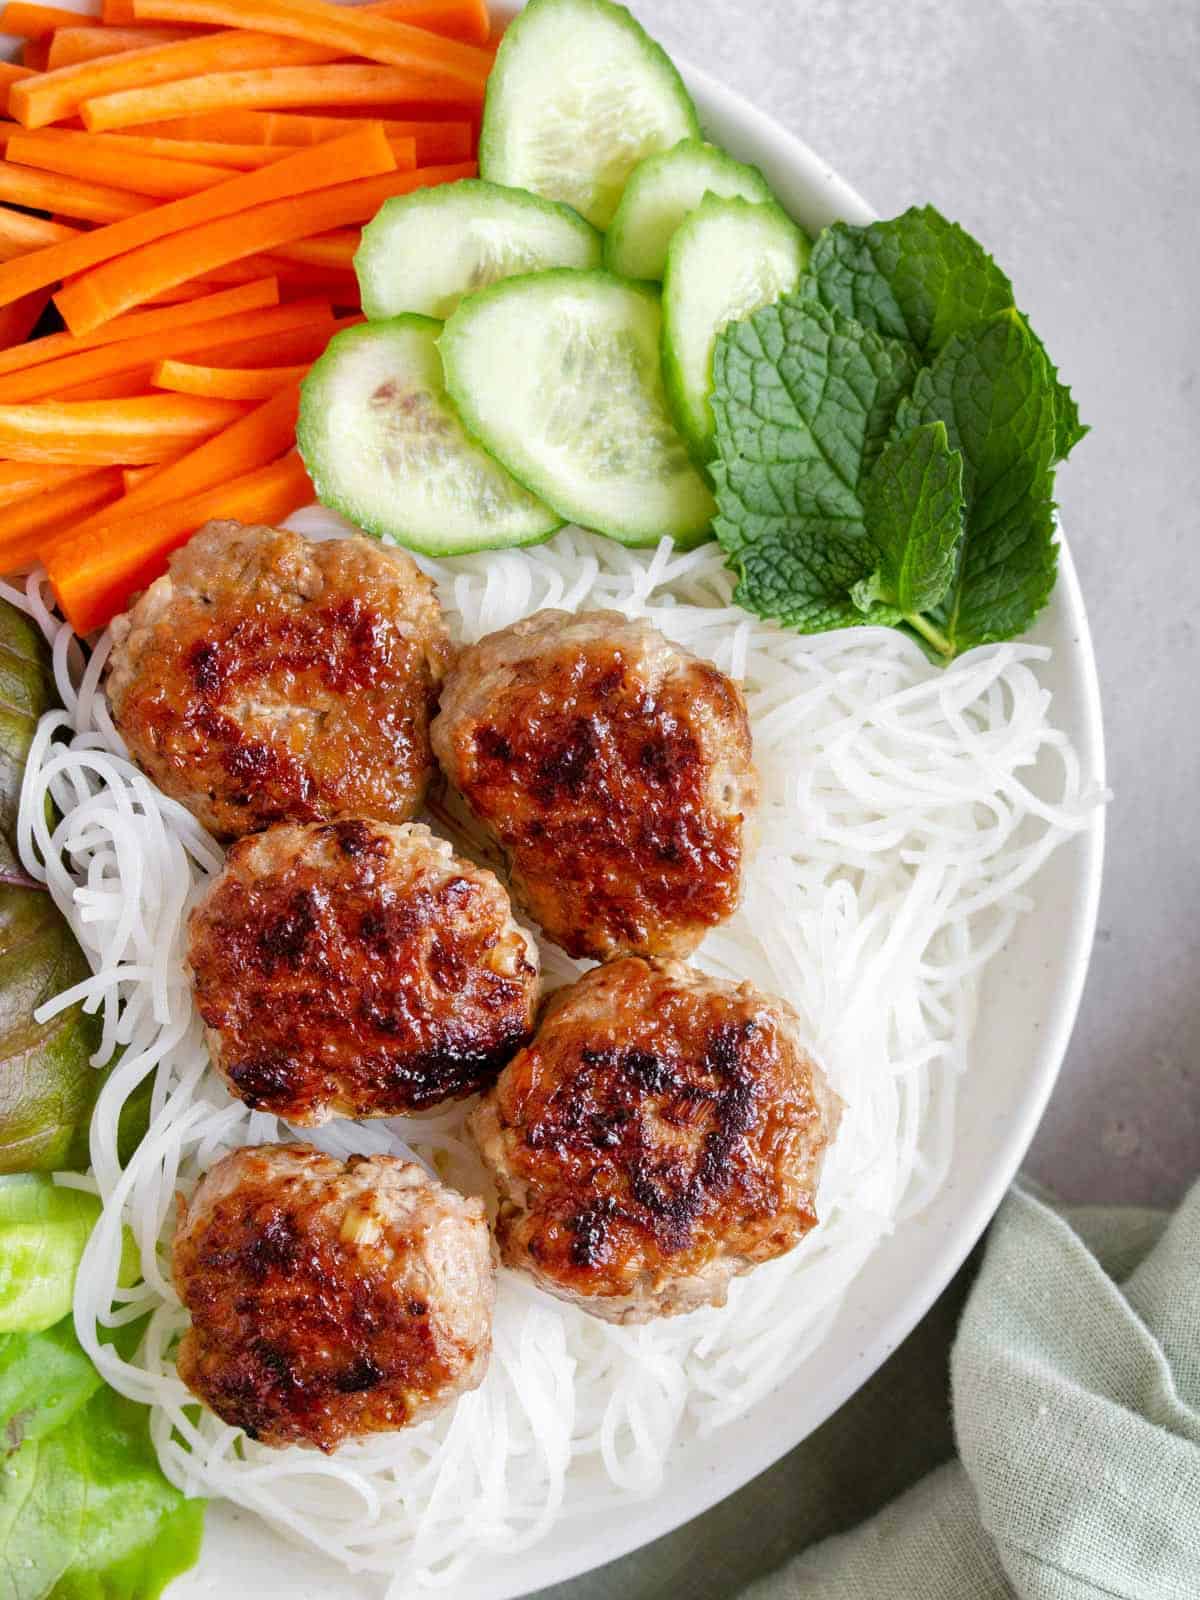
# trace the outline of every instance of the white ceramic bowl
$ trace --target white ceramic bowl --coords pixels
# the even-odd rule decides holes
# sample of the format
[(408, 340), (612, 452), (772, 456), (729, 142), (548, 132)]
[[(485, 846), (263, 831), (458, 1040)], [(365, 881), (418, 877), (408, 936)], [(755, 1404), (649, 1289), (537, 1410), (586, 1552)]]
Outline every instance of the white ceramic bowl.
[[(956, 1271), (987, 1225), (1031, 1142), (1061, 1065), (1080, 999), (1096, 921), (1103, 854), (1104, 812), (1098, 807), (1089, 828), (1052, 857), (1031, 886), (1038, 905), (987, 970), (969, 1076), (962, 1085), (954, 1159), (944, 1187), (931, 1205), (878, 1248), (852, 1287), (824, 1343), (787, 1382), (735, 1424), (677, 1454), (657, 1495), (602, 1517), (564, 1523), (528, 1554), (508, 1559), (492, 1555), (453, 1589), (454, 1600), (508, 1600), (593, 1569), (672, 1530), (730, 1494), (806, 1437), (865, 1382), (913, 1328)], [(251, 1515), (219, 1502), (210, 1507), (201, 1563), (168, 1589), (169, 1600), (254, 1596), (256, 1600), (378, 1600), (379, 1580), (354, 1576), (284, 1542)], [(871, 221), (866, 202), (804, 143), (702, 72), (683, 66), (706, 131), (736, 155), (761, 167), (791, 214), (812, 234), (834, 219)], [(1103, 782), (1104, 752), (1098, 685), (1086, 615), (1069, 549), (1063, 547), (1057, 591), (1032, 636), (1055, 650), (1040, 676), (1054, 694), (1054, 720), (1072, 736), (1086, 775)], [(65, 0), (74, 9), (88, 9), (85, 0)]]

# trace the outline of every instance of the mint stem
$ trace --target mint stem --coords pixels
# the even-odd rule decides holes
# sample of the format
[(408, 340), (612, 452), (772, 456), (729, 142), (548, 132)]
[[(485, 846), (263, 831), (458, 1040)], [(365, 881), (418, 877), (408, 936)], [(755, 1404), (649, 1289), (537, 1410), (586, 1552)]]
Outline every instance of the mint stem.
[(954, 648), (950, 641), (938, 628), (919, 613), (905, 613), (904, 620), (916, 631), (940, 654), (949, 659), (954, 655)]

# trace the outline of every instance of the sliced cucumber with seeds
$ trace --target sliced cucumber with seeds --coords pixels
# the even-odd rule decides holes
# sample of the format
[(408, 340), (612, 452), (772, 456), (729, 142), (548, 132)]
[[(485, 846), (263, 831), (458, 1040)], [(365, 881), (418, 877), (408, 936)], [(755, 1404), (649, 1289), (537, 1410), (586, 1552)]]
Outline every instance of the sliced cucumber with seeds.
[(564, 517), (631, 545), (650, 545), (666, 534), (685, 544), (705, 537), (716, 505), (670, 419), (662, 379), (660, 301), (655, 289), (603, 273), (562, 270), (509, 279), (463, 301), (446, 325), (440, 345), (448, 388), (469, 430), (522, 482)]
[(597, 231), (571, 208), (531, 194), (480, 180), (465, 180), (389, 199), (364, 230), (355, 261), (363, 312), (372, 320), (414, 312), (445, 320), (464, 296), (503, 278), (551, 267), (595, 268), (600, 265), (603, 244)]
[(670, 242), (663, 291), (663, 370), (673, 415), (698, 462), (709, 463), (715, 454), (714, 423), (710, 402), (714, 350), (718, 333), (729, 323), (739, 321), (795, 289), (811, 252), (807, 238), (777, 204), (755, 204), (740, 199), (709, 196), (682, 222)]
[(568, 203), (601, 230), (611, 222), (630, 172), (646, 157), (700, 133), (695, 108), (673, 64), (624, 7), (607, 0), (532, 0), (507, 29), (489, 79), (479, 147), (480, 172), (484, 178)]
[(296, 440), (320, 501), (370, 533), (391, 536), (404, 545), (433, 556), (538, 542), (552, 535), (562, 520), (519, 484), (466, 433), (445, 388), (437, 341), (443, 324), (427, 317), (407, 315), (344, 330), (333, 338), (304, 381)]
[(605, 239), (605, 265), (609, 270), (629, 278), (662, 281), (670, 239), (685, 217), (699, 205), (706, 193), (760, 203), (770, 203), (775, 197), (759, 169), (740, 163), (714, 145), (698, 140), (687, 140), (640, 163), (632, 173)]

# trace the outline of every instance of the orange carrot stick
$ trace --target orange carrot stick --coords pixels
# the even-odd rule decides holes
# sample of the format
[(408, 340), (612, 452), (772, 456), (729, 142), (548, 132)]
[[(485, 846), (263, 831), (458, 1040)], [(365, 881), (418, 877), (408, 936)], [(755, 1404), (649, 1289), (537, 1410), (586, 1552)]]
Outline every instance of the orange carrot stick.
[(115, 28), (71, 26), (60, 28), (50, 39), (47, 68), (51, 71), (104, 57), (175, 42), (196, 36), (192, 30), (165, 27)]
[(163, 469), (155, 465), (141, 467), (121, 469), (122, 480), (126, 496), (134, 489), (156, 472)]
[(44, 73), (48, 64), (49, 46), (49, 38), (26, 40), (21, 50), (21, 64), (30, 71), (36, 73)]
[(36, 128), (75, 115), (86, 100), (138, 86), (146, 87), (193, 76), (236, 69), (302, 65), (336, 59), (337, 52), (299, 41), (240, 31), (227, 31), (86, 61), (14, 83), (8, 95), (12, 116), (27, 128)]
[(486, 0), (378, 0), (362, 7), (363, 11), (478, 45), (484, 44), (489, 40), (491, 29)]
[(9, 96), (11, 88), (15, 83), (34, 76), (33, 69), (11, 62), (0, 62), (0, 114), (7, 116), (9, 112)]
[(153, 207), (155, 202), (150, 198), (100, 184), (33, 169), (7, 161), (0, 161), (0, 200), (27, 207), (53, 211), (84, 220), (108, 223), (128, 218)]
[(300, 240), (279, 246), (275, 253), (281, 262), (298, 263), (328, 270), (352, 269), (354, 257), (361, 242), (361, 230), (349, 229)]
[(0, 13), (0, 32), (36, 39), (52, 34), (57, 28), (74, 26), (85, 20), (80, 12), (57, 7), (26, 3), (22, 0), (11, 0)]
[[(438, 167), (347, 182), (297, 198), (287, 198), (234, 217), (223, 217), (180, 234), (169, 236), (94, 269), (57, 295), (56, 304), (72, 333), (86, 333), (164, 287), (211, 272), (224, 264), (298, 239), (371, 218), (387, 197), (467, 175), (475, 168), (468, 164), (460, 167)], [(209, 190), (206, 195), (279, 172), (283, 162)], [(0, 278), (22, 264), (20, 260), (0, 266)], [(311, 154), (318, 157), (334, 146), (315, 146)], [(330, 169), (339, 170), (331, 159)]]
[(81, 230), (71, 226), (0, 206), (0, 263), (76, 237)]
[[(96, 135), (48, 127), (26, 137), (86, 140), (94, 147), (125, 159), (159, 158), (178, 163), (194, 163), (225, 168), (222, 176), (228, 178), (233, 170), (249, 170), (270, 164), (291, 152), (293, 147), (282, 145), (272, 146), (223, 142), (214, 140), (189, 140), (136, 133), (132, 134), (110, 133)], [(337, 131), (345, 132), (348, 126), (342, 123)], [(9, 138), (19, 136), (14, 131)]]
[(129, 26), (135, 23), (132, 0), (102, 0), (101, 7), (101, 17), (103, 24), (111, 26)]
[(0, 462), (0, 507), (43, 494), (64, 484), (90, 474), (90, 469), (74, 466), (50, 465), (16, 462)]
[[(228, 110), (141, 126), (140, 133), (158, 140), (196, 143), (196, 159), (217, 163), (223, 159), (216, 152), (222, 148), (237, 153), (226, 158), (230, 165), (257, 166), (265, 163), (263, 151), (321, 143), (345, 133), (348, 119), (332, 115), (308, 115), (252, 110)], [(418, 166), (469, 160), (474, 153), (475, 133), (470, 121), (380, 118), (388, 140), (414, 138)], [(171, 156), (165, 146), (154, 153)], [(257, 149), (258, 159), (248, 154)]]
[(151, 378), (153, 366), (147, 363), (137, 368), (70, 387), (57, 393), (54, 399), (73, 402), (129, 399), (136, 397), (149, 398), (154, 392)]
[(224, 344), (254, 338), (282, 335), (298, 328), (323, 329), (327, 338), (334, 323), (330, 307), (322, 302), (302, 302), (224, 317), (218, 324), (202, 321), (82, 349), (68, 355), (0, 376), (0, 404), (15, 404), (51, 397), (77, 385), (88, 384), (142, 367), (151, 368), (155, 361), (205, 350), (218, 342)]
[(492, 65), (490, 56), (481, 49), (384, 16), (373, 15), (361, 8), (329, 4), (327, 0), (133, 0), (134, 16), (140, 21), (188, 22), (257, 30), (335, 49), (341, 55), (353, 55), (396, 68), (424, 70), (436, 68), (450, 76), (464, 91), (481, 91)]
[(16, 132), (9, 138), (6, 159), (11, 162), (145, 196), (173, 198), (195, 193), (229, 177), (226, 168), (144, 155), (133, 158), (105, 147), (103, 141), (83, 132), (77, 134), (61, 130), (45, 130), (41, 132)]
[(119, 468), (106, 468), (79, 477), (58, 487), (0, 509), (0, 571), (6, 574), (33, 564), (47, 540), (72, 531), (77, 517), (117, 500), (123, 489)]
[[(0, 265), (0, 305), (36, 288), (59, 281), (166, 236), (214, 219), (251, 211), (270, 202), (303, 194), (327, 184), (332, 172), (342, 177), (364, 178), (394, 170), (394, 158), (385, 136), (372, 124), (341, 140), (302, 151), (260, 170), (234, 176), (193, 196), (154, 207), (145, 213)], [(319, 223), (305, 232), (322, 231)]]
[(156, 388), (178, 393), (233, 399), (257, 399), (268, 398), (282, 388), (301, 381), (309, 369), (309, 363), (287, 367), (233, 368), (206, 366), (169, 359), (156, 363), (151, 380)]
[(298, 456), (292, 453), (266, 467), (195, 496), (167, 503), (150, 511), (142, 510), (122, 522), (114, 521), (102, 536), (73, 537), (55, 543), (46, 555), (47, 567), (60, 605), (78, 632), (85, 633), (104, 625), (125, 606), (130, 596), (164, 572), (168, 555), (209, 519), (233, 519), (251, 523), (277, 523), (313, 498), (313, 490)]
[(241, 368), (266, 365), (276, 360), (282, 364), (312, 363), (323, 351), (339, 325), (334, 324), (297, 328), (287, 333), (213, 345), (195, 353), (208, 365)]
[[(397, 102), (442, 103), (459, 108), (478, 104), (481, 91), (469, 91), (442, 71), (340, 63), (307, 67), (284, 66), (233, 72), (215, 72), (84, 100), (79, 110), (89, 131), (101, 132), (203, 112), (242, 108), (336, 105), (386, 106)], [(13, 86), (13, 96), (27, 87), (21, 82)]]
[(54, 333), (12, 349), (0, 351), (0, 375), (61, 359), (98, 346), (146, 337), (164, 337), (183, 327), (209, 323), (277, 305), (279, 298), (277, 279), (269, 278), (219, 291), (186, 303), (137, 313), (113, 320), (89, 335), (79, 338), (65, 332)]
[(0, 358), (14, 347), (21, 348), (41, 316), (49, 301), (49, 292), (44, 289), (38, 289), (5, 307), (0, 308)]
[(152, 397), (85, 402), (47, 402), (30, 405), (0, 405), (0, 457), (12, 460), (84, 465), (141, 464), (164, 459), (189, 441), (207, 436), (243, 413), (238, 402), (182, 396), (158, 395)]

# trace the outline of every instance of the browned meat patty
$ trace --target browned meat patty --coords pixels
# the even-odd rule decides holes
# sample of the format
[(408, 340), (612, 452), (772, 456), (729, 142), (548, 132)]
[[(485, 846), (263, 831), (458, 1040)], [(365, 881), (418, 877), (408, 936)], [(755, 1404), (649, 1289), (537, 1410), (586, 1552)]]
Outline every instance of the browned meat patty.
[(359, 538), (314, 543), (285, 530), (223, 522), (207, 524), (170, 560), (170, 567), (113, 626), (115, 642), (106, 685), (113, 716), (134, 757), (164, 792), (180, 801), (218, 836), (241, 835), (280, 820), (313, 820), (360, 812), (400, 823), (418, 812), (430, 773), (429, 720), (452, 652), (432, 585), (406, 553)]
[(204, 1178), (178, 1223), (173, 1249), (174, 1283), (193, 1321), (178, 1350), (178, 1372), (191, 1391), (224, 1420), (268, 1445), (312, 1445), (330, 1453), (346, 1440), (403, 1427), (430, 1415), (483, 1381), (490, 1353), (494, 1282), (491, 1245), (482, 1203), (444, 1188), (417, 1166), (384, 1156), (338, 1161), (302, 1144), (239, 1149), (222, 1160)]
[(215, 1062), (232, 1089), (248, 1104), (305, 1126), (335, 1115), (362, 1117), (397, 1115), (475, 1092), (488, 1084), (532, 1032), (538, 985), (536, 946), (513, 920), (507, 894), (494, 875), (459, 858), (425, 827), (348, 819), (329, 824), (280, 825), (234, 844), (223, 871), (190, 919), (188, 956), (197, 1001)]
[(596, 969), (552, 997), (532, 1043), (513, 1060), (470, 1118), (471, 1131), (500, 1189), (496, 1235), (504, 1264), (529, 1273), (543, 1289), (612, 1322), (641, 1322), (725, 1301), (729, 1279), (788, 1251), (817, 1223), (814, 1198), (826, 1149), (836, 1134), (842, 1104), (802, 1045), (799, 1020), (789, 1006), (744, 983), (737, 987), (706, 977), (679, 963), (626, 958)]
[(710, 664), (672, 645), (647, 624), (612, 613), (543, 611), (465, 649), (446, 683), (431, 737), (445, 772), (507, 854), (514, 894), (551, 938), (573, 955), (606, 959), (616, 954), (685, 955), (738, 906), (748, 822), (758, 800), (749, 724), (741, 690)]

